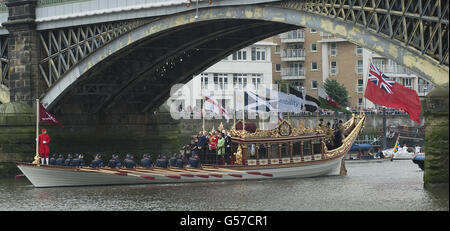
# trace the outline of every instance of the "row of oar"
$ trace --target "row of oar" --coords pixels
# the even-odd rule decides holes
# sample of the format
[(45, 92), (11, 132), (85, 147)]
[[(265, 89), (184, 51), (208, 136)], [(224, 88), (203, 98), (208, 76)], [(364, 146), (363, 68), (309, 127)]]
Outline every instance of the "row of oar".
[(206, 178), (213, 177), (217, 178), (221, 178), (225, 175), (227, 175), (238, 178), (242, 178), (244, 174), (256, 175), (260, 175), (270, 177), (274, 176), (269, 173), (263, 173), (255, 171), (243, 171), (225, 168), (204, 167), (198, 168), (161, 168), (157, 167), (151, 168), (146, 168), (138, 167), (134, 169), (119, 168), (121, 169), (107, 168), (79, 168), (78, 171), (92, 172), (96, 172), (119, 175), (120, 176), (131, 176), (143, 178), (149, 180), (154, 180), (155, 176), (172, 178), (173, 179), (181, 179), (181, 177), (187, 177), (191, 178), (195, 177)]

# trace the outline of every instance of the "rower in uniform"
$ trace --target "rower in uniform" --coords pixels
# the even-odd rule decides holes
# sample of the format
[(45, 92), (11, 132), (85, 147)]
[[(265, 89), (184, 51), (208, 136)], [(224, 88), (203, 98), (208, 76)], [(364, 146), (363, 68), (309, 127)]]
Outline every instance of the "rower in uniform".
[(142, 159), (141, 160), (141, 166), (144, 168), (148, 168), (152, 167), (153, 163), (152, 164), (152, 160), (149, 156), (149, 154), (144, 154)]
[(189, 161), (189, 166), (193, 168), (197, 168), (200, 167), (200, 162), (198, 156), (199, 155), (195, 155), (192, 157), (190, 157), (188, 163)]
[(85, 165), (84, 159), (84, 155), (83, 154), (79, 154), (78, 158), (79, 160), (79, 165), (80, 167), (84, 167)]
[(157, 160), (156, 163), (157, 167), (166, 168), (168, 167), (168, 161), (166, 157), (166, 156), (159, 155)]
[(78, 167), (80, 163), (79, 157), (78, 154), (75, 154), (71, 162), (70, 166)]
[(134, 156), (130, 154), (128, 154), (127, 153), (126, 158), (124, 161), (124, 165), (127, 169), (131, 169), (136, 168), (136, 165), (134, 161)]
[(61, 166), (64, 165), (64, 161), (63, 154), (59, 154), (58, 158), (55, 160), (55, 165)]
[(91, 163), (91, 167), (93, 168), (97, 168), (105, 166), (103, 164), (103, 160), (101, 158), (101, 154), (96, 154), (95, 158)]
[(53, 154), (49, 161), (49, 165), (55, 165), (56, 163), (57, 155), (55, 154)]
[(72, 158), (72, 156), (73, 155), (69, 154), (68, 153), (67, 158), (64, 162), (64, 166), (71, 166)]
[(169, 162), (171, 167), (177, 167), (177, 163), (178, 157), (177, 159), (176, 154), (175, 154), (170, 158)]

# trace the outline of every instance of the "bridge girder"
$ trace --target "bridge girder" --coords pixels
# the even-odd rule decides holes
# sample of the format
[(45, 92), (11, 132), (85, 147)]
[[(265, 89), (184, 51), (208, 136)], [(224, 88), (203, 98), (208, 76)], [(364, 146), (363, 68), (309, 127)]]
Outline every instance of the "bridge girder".
[[(312, 28), (344, 38), (356, 44), (374, 51), (391, 59), (415, 72), (420, 76), (438, 85), (448, 84), (448, 39), (447, 45), (440, 48), (446, 50), (443, 54), (444, 61), (440, 61), (430, 56), (426, 52), (422, 53), (413, 46), (407, 46), (393, 37), (389, 38), (382, 33), (375, 31), (369, 27), (363, 27), (355, 21), (358, 17), (348, 10), (338, 14), (333, 18), (328, 14), (313, 13), (314, 10), (305, 10), (306, 3), (315, 1), (289, 1), (280, 5), (221, 7), (213, 7), (199, 11), (197, 18), (195, 12), (188, 12), (164, 17), (136, 28), (102, 46), (68, 70), (55, 84), (50, 87), (42, 100), (46, 106), (51, 107), (72, 88), (81, 76), (92, 75), (96, 66), (115, 62), (113, 57), (120, 57), (133, 47), (148, 39), (173, 30), (179, 30), (192, 24), (204, 22), (217, 22), (221, 20), (250, 20), (263, 21)], [(446, 26), (443, 31), (448, 31), (448, 22), (439, 21)], [(232, 52), (230, 49), (224, 56)], [(348, 23), (345, 19), (351, 19)], [(399, 28), (393, 28), (394, 32)], [(444, 14), (448, 11), (444, 9)], [(147, 110), (151, 106), (146, 106)]]

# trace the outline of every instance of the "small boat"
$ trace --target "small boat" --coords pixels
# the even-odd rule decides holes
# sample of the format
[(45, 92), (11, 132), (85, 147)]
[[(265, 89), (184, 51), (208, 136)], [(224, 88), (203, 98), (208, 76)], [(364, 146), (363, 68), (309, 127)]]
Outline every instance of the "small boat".
[(413, 163), (417, 164), (420, 168), (422, 170), (424, 170), (424, 166), (425, 156), (423, 155), (416, 155), (412, 160)]
[(287, 121), (282, 121), (272, 130), (257, 130), (252, 133), (242, 130), (231, 129), (232, 148), (236, 162), (231, 165), (203, 165), (199, 168), (145, 168), (139, 167), (132, 169), (126, 169), (78, 167), (68, 167), (48, 165), (43, 165), (28, 163), (16, 163), (17, 166), (35, 187), (93, 186), (104, 185), (119, 185), (167, 183), (210, 182), (218, 181), (274, 179), (285, 178), (311, 177), (329, 175), (345, 175), (346, 171), (343, 159), (360, 132), (364, 124), (365, 115), (353, 115), (351, 119), (343, 124), (345, 138), (342, 141), (342, 145), (332, 150), (328, 150), (325, 142), (326, 132), (319, 127), (313, 128), (305, 128), (302, 122), (299, 127), (294, 127)]

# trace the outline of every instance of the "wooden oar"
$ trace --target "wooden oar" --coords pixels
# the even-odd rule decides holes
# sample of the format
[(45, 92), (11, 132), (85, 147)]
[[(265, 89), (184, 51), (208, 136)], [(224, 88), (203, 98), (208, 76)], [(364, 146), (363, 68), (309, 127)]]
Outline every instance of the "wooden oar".
[(130, 176), (142, 178), (150, 180), (154, 180), (155, 178), (151, 176), (139, 175), (131, 173), (120, 171), (120, 169), (110, 169), (112, 170), (104, 169), (93, 169), (79, 168), (80, 171), (82, 171), (102, 173), (112, 174), (122, 176)]
[(155, 175), (168, 177), (171, 178), (175, 179), (179, 179), (181, 178), (178, 174), (172, 175), (163, 174), (166, 172), (158, 171), (155, 169), (154, 168), (150, 169), (137, 168), (135, 169), (134, 170), (134, 171), (141, 172), (143, 172)]
[[(256, 175), (261, 175), (269, 177), (271, 177), (274, 175), (270, 173), (263, 173), (255, 171), (244, 171), (231, 169), (225, 168), (202, 168), (209, 171), (215, 171), (219, 170), (220, 171), (232, 172), (245, 174)], [(239, 177), (239, 174), (230, 174), (228, 175)]]

